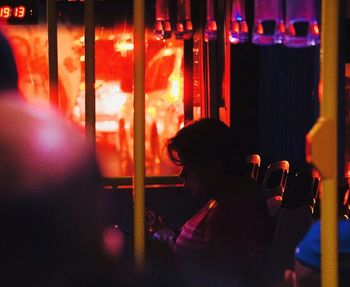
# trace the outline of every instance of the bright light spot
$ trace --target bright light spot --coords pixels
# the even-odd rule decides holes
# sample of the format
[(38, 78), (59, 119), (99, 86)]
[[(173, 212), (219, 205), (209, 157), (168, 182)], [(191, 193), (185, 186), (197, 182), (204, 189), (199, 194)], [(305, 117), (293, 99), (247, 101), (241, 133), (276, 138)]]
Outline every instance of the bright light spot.
[(80, 61), (83, 62), (85, 61), (85, 56), (83, 55), (80, 56)]
[(169, 80), (170, 81), (170, 85), (169, 102), (173, 103), (174, 104), (179, 102), (180, 100), (181, 102), (182, 94), (182, 88), (181, 90), (182, 82), (182, 77), (179, 75), (172, 75)]
[(116, 121), (96, 121), (96, 126), (95, 124), (96, 130), (96, 131), (103, 132), (116, 132), (118, 129), (118, 125)]
[(80, 115), (80, 110), (79, 106), (75, 106), (73, 109), (73, 116), (78, 119), (80, 119), (81, 113)]
[(99, 87), (96, 91), (96, 106), (97, 104), (99, 110), (104, 114), (111, 115), (115, 115), (119, 113), (124, 105), (127, 99), (127, 98), (126, 94), (121, 92), (120, 86), (118, 82), (113, 84), (106, 85)]
[(164, 123), (159, 121), (157, 123), (157, 129), (159, 133), (163, 133), (165, 129)]
[(77, 40), (74, 40), (73, 44), (74, 42), (74, 45), (79, 46), (81, 45), (81, 41), (79, 39), (75, 39)]
[(230, 35), (229, 38), (230, 43), (235, 44), (239, 43), (241, 41), (236, 37), (234, 37)]
[(171, 49), (166, 48), (162, 51), (164, 52), (164, 56), (169, 56), (173, 54), (173, 51), (172, 53)]
[(115, 257), (121, 255), (124, 245), (124, 240), (123, 235), (119, 230), (114, 227), (110, 227), (106, 229), (105, 229), (103, 233), (103, 239), (104, 247), (106, 252), (108, 256)]
[(132, 38), (132, 36), (128, 34), (124, 34), (126, 35), (122, 35), (118, 41), (114, 44), (114, 47), (115, 51), (120, 52), (122, 56), (126, 56), (127, 52), (129, 51), (133, 51), (134, 49), (134, 44)]
[(64, 137), (59, 129), (55, 128), (52, 125), (46, 126), (38, 130), (37, 138), (38, 146), (40, 146), (40, 149), (45, 152), (49, 152), (57, 150), (61, 148), (63, 148), (64, 142), (65, 142)]

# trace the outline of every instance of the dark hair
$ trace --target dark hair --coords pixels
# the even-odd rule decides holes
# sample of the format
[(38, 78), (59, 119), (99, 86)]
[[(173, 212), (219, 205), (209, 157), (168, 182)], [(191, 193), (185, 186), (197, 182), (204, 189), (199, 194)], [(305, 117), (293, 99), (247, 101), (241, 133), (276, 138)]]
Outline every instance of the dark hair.
[(0, 56), (1, 58), (0, 63), (1, 61), (0, 70), (0, 90), (17, 90), (18, 86), (18, 75), (17, 68), (12, 50), (7, 40), (4, 35), (0, 32)]
[(177, 165), (202, 165), (207, 163), (211, 160), (215, 159), (219, 160), (222, 165), (224, 170), (228, 175), (237, 176), (241, 176), (246, 173), (245, 158), (240, 142), (233, 134), (230, 128), (224, 123), (218, 120), (211, 118), (204, 118), (190, 123), (178, 131), (176, 135), (167, 141), (167, 148), (168, 154), (173, 163)]

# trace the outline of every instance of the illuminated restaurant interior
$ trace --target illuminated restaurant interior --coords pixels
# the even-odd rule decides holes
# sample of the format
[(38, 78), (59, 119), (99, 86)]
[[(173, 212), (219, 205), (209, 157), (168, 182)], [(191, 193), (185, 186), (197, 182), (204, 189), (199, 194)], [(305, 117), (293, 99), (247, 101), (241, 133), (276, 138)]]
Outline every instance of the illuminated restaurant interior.
[[(296, 189), (298, 176), (304, 169), (313, 170), (308, 176), (312, 179), (312, 220), (321, 220), (329, 236), (336, 233), (336, 218), (350, 219), (350, 51), (347, 37), (350, 25), (350, 1), (302, 0), (133, 0), (0, 0), (0, 30), (7, 38), (13, 51), (18, 73), (18, 90), (22, 98), (31, 105), (50, 104), (92, 144), (98, 162), (103, 184), (103, 193), (110, 209), (109, 222), (133, 238), (134, 254), (138, 267), (143, 269), (145, 253), (144, 210), (153, 210), (164, 217), (170, 225), (181, 227), (204, 203), (195, 199), (179, 177), (182, 168), (170, 161), (165, 145), (168, 140), (189, 123), (204, 118), (220, 119), (239, 137), (245, 149), (249, 176), (258, 184), (260, 189), (279, 203), (275, 215), (287, 208), (283, 202), (298, 196)], [(323, 245), (322, 253), (330, 263), (323, 263), (323, 283), (336, 281), (332, 262), (337, 260), (337, 252)], [(142, 87), (137, 86), (138, 79), (144, 80)], [(141, 114), (137, 102), (141, 97)], [(330, 138), (336, 146), (327, 145)], [(334, 167), (335, 172), (329, 170), (329, 166)]]

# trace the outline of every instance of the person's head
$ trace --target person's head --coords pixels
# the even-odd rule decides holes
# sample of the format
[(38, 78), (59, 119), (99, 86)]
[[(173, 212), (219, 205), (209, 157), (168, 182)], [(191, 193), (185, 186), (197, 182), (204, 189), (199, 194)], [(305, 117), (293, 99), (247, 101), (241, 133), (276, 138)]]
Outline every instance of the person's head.
[(175, 136), (169, 139), (167, 143), (167, 148), (169, 156), (173, 163), (183, 167), (182, 171), (180, 175), (184, 180), (186, 185), (190, 188), (195, 196), (216, 196), (212, 192), (220, 181), (233, 177), (238, 177), (246, 174), (245, 157), (240, 142), (232, 133), (231, 129), (224, 123), (218, 120), (211, 118), (203, 118), (187, 125), (178, 131)]
[(23, 286), (86, 286), (110, 264), (104, 253), (103, 239), (104, 221), (99, 209), (100, 174), (92, 150), (88, 147), (83, 138), (73, 127), (54, 111), (30, 106), (19, 98), (1, 96), (0, 101), (0, 228), (0, 285)]
[[(290, 286), (297, 287), (317, 287), (321, 286), (321, 262), (320, 221), (312, 226), (304, 238), (297, 247), (295, 253), (295, 259), (294, 270), (286, 270), (285, 275), (285, 279)], [(340, 280), (339, 285), (341, 287), (350, 286), (350, 221), (341, 221), (338, 225), (338, 235), (339, 279)]]
[(0, 64), (1, 62), (0, 69), (0, 91), (9, 91), (14, 90), (15, 92), (18, 88), (18, 75), (17, 68), (14, 56), (11, 47), (8, 42), (4, 35), (0, 31)]

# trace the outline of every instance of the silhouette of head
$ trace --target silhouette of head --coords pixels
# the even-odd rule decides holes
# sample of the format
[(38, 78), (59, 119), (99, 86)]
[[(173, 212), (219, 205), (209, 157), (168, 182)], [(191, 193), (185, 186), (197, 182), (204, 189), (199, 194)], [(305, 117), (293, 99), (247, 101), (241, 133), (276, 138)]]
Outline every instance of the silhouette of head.
[(183, 167), (183, 169), (180, 175), (185, 180), (185, 184), (189, 186), (195, 196), (199, 196), (209, 192), (208, 190), (213, 188), (224, 177), (237, 177), (246, 175), (245, 157), (239, 140), (235, 138), (228, 126), (222, 122), (218, 120), (210, 118), (204, 118), (193, 122), (178, 131), (176, 135), (168, 140), (167, 145), (168, 153), (170, 158), (174, 163)]

